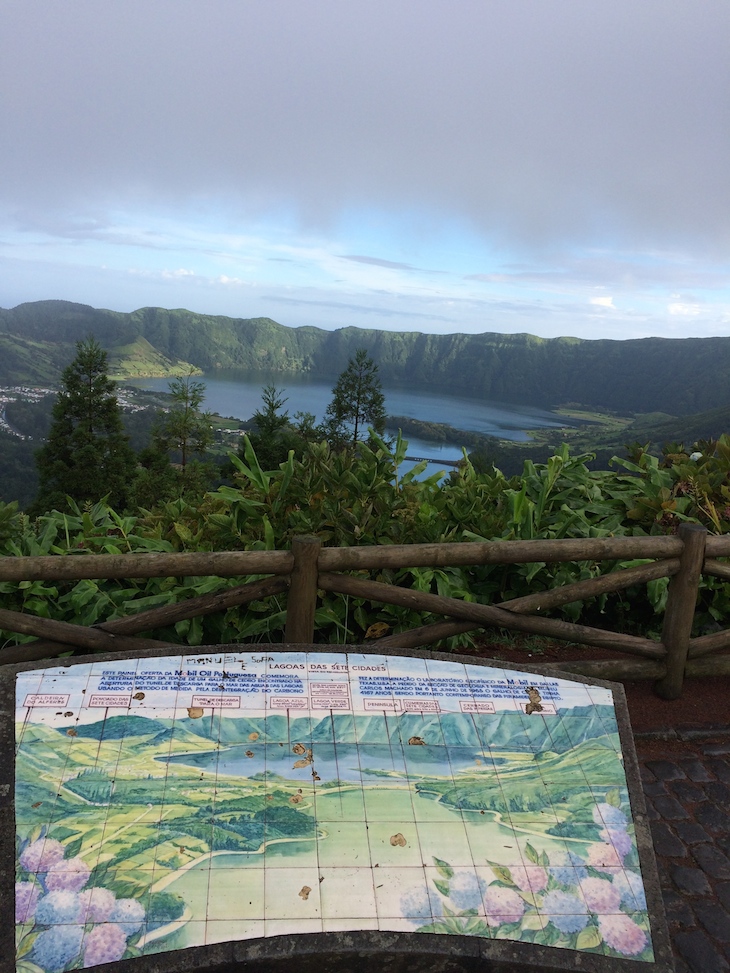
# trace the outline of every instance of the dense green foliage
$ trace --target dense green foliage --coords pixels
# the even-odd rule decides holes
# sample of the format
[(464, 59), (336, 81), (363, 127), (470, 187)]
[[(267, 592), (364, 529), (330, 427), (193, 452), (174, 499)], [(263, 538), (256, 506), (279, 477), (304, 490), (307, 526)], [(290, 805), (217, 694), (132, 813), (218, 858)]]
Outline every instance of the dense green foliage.
[(62, 388), (53, 407), (53, 420), (45, 443), (37, 455), (39, 490), (34, 506), (36, 513), (55, 508), (66, 509), (67, 497), (79, 502), (96, 501), (106, 496), (113, 506), (125, 507), (136, 466), (136, 459), (123, 430), (120, 410), (115, 393), (116, 387), (107, 375), (107, 356), (93, 337), (77, 343), (77, 355), (62, 375)]
[[(65, 513), (51, 512), (33, 521), (11, 506), (0, 506), (0, 555), (28, 555), (96, 552), (191, 551), (288, 548), (295, 535), (316, 533), (326, 545), (391, 544), (543, 537), (590, 537), (671, 533), (681, 521), (701, 522), (715, 533), (730, 532), (730, 437), (710, 445), (696, 462), (681, 450), (659, 458), (639, 449), (631, 460), (618, 461), (613, 471), (591, 472), (586, 465), (587, 455), (572, 456), (565, 446), (544, 464), (526, 463), (521, 477), (507, 478), (498, 471), (479, 475), (468, 462), (441, 485), (437, 476), (417, 481), (418, 470), (398, 475), (408, 445), (399, 438), (391, 450), (377, 436), (371, 445), (361, 444), (357, 453), (332, 451), (326, 443), (310, 444), (301, 459), (291, 456), (275, 470), (263, 470), (249, 442), (243, 459), (234, 456), (235, 484), (207, 493), (200, 502), (169, 501), (127, 517), (100, 503)], [(243, 579), (162, 578), (143, 580), (2, 583), (0, 592), (7, 607), (87, 625), (225, 588)], [(597, 574), (600, 566), (584, 562), (438, 569), (415, 568), (371, 573), (378, 580), (489, 604)], [(186, 622), (156, 633), (156, 638), (192, 644), (282, 640), (285, 613), (285, 595), (267, 601)], [(322, 598), (316, 614), (317, 638), (324, 642), (360, 642), (376, 620), (396, 632), (422, 622), (411, 610), (329, 595)], [(630, 630), (660, 625), (667, 589), (666, 579), (617, 595), (603, 596), (583, 606), (577, 602), (560, 608), (561, 617)], [(727, 617), (730, 605), (726, 583), (705, 576), (697, 618), (699, 627), (711, 626)], [(630, 566), (619, 562), (601, 570)]]
[[(286, 328), (268, 318), (240, 319), (202, 315), (190, 311), (145, 308), (126, 314), (58, 301), (43, 301), (0, 311), (0, 383), (46, 382), (59, 373), (75, 342), (91, 332), (110, 353), (110, 363), (127, 362), (127, 373), (141, 374), (145, 371), (144, 348), (148, 348), (147, 374), (176, 374), (187, 363), (210, 374), (221, 368), (274, 371), (283, 375), (302, 372), (329, 380), (341, 373), (358, 348), (367, 345), (384, 383), (410, 383), (417, 387), (458, 389), (462, 394), (503, 401), (550, 406), (570, 400), (597, 407), (628, 412), (661, 411), (678, 416), (730, 405), (730, 338), (604, 340), (544, 339), (526, 334), (429, 335), (346, 328), (330, 332), (311, 327)], [(130, 362), (130, 348), (134, 346), (143, 359)]]

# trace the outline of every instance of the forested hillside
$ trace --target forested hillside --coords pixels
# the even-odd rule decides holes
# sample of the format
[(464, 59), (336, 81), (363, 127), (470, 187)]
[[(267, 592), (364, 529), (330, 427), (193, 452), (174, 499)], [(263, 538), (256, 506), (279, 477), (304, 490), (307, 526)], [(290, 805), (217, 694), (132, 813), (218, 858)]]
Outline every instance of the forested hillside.
[(730, 338), (606, 340), (544, 339), (526, 334), (431, 335), (346, 328), (331, 332), (311, 327), (287, 328), (268, 318), (238, 319), (203, 315), (184, 310), (145, 308), (127, 314), (59, 301), (43, 301), (0, 311), (0, 383), (46, 382), (59, 375), (64, 363), (73, 356), (74, 343), (92, 333), (108, 352), (112, 375), (176, 374), (192, 365), (208, 374), (222, 367), (281, 372), (283, 385), (287, 374), (302, 372), (326, 379), (335, 378), (358, 349), (366, 346), (378, 366), (382, 382), (452, 389), (484, 398), (546, 406), (573, 401), (598, 408), (628, 412), (663, 411), (675, 417), (730, 405)]

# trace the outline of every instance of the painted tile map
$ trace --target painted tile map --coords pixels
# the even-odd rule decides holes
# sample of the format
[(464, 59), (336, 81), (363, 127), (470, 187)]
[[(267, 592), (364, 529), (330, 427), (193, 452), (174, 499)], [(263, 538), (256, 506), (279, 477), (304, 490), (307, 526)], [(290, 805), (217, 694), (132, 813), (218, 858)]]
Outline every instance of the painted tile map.
[(241, 653), (119, 660), (33, 670), (16, 676), (16, 810), (18, 846), (15, 897), (18, 973), (53, 973), (202, 944), (302, 933), (369, 929), (468, 935), (518, 941), (648, 962), (654, 958), (611, 691), (604, 688), (522, 672), (431, 659), (344, 653)]

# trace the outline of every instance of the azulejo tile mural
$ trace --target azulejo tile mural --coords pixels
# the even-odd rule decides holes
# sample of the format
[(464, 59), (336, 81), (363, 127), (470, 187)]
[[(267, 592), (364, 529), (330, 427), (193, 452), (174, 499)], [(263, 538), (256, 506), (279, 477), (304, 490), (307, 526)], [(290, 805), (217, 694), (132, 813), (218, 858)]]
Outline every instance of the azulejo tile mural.
[(54, 973), (203, 944), (302, 933), (354, 930), (406, 931), (500, 939), (653, 963), (652, 938), (612, 695), (609, 688), (536, 674), (430, 658), (332, 652), (203, 652), (199, 654), (92, 662), (22, 671), (16, 677), (16, 968), (19, 973)]

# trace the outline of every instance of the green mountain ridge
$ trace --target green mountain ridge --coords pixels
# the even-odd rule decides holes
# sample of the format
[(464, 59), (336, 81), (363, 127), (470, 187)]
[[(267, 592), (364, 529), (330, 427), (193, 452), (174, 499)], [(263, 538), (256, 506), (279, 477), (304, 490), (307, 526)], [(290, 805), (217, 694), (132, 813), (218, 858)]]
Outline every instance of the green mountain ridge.
[(128, 314), (62, 301), (40, 301), (0, 310), (0, 383), (47, 382), (73, 357), (74, 343), (92, 333), (109, 353), (111, 370), (121, 375), (126, 361), (128, 374), (169, 374), (189, 366), (211, 375), (221, 368), (254, 372), (265, 370), (280, 374), (283, 385), (288, 374), (304, 373), (327, 380), (337, 377), (357, 348), (366, 347), (377, 364), (382, 382), (433, 388), (454, 389), (469, 396), (548, 407), (569, 401), (620, 412), (662, 412), (678, 416), (730, 406), (730, 338), (591, 340), (564, 337), (545, 339), (527, 334), (506, 335), (497, 333), (429, 335), (413, 332), (389, 332), (348, 327), (333, 332), (312, 327), (288, 328), (268, 318), (235, 318), (198, 314), (184, 309), (142, 308)]

